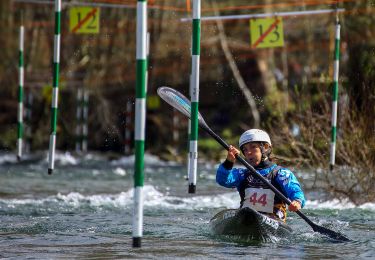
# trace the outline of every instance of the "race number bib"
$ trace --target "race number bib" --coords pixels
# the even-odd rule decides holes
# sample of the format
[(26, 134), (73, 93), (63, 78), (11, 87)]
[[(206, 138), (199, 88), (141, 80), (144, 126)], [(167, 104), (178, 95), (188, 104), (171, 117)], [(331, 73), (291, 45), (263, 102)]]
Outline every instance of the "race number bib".
[(245, 190), (245, 199), (243, 205), (243, 207), (248, 207), (261, 212), (272, 213), (273, 213), (274, 202), (274, 198), (275, 194), (272, 190), (268, 189), (254, 188), (248, 188), (246, 189)]

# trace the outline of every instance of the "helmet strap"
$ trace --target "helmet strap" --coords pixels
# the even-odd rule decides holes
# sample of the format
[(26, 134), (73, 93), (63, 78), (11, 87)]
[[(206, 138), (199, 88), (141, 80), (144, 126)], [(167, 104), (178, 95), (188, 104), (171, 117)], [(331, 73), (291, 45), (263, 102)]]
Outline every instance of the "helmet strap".
[(267, 155), (264, 147), (264, 144), (262, 143), (260, 143), (260, 148), (262, 157), (261, 155), (261, 162), (263, 162), (267, 160), (268, 160), (269, 151), (267, 151)]

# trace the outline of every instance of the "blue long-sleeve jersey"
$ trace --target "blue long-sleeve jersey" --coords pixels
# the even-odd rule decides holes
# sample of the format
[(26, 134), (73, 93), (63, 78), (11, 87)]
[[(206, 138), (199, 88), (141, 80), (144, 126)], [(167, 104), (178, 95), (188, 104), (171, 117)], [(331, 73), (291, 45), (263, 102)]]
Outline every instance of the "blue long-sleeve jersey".
[[(303, 208), (305, 204), (305, 197), (300, 185), (300, 184), (294, 174), (289, 169), (285, 168), (281, 168), (278, 172), (275, 178), (276, 181), (280, 186), (283, 190), (282, 191), (291, 201), (296, 200), (300, 201)], [(216, 177), (216, 182), (220, 185), (224, 187), (231, 188), (237, 188), (238, 192), (241, 182), (247, 177), (246, 172), (249, 170), (242, 168), (236, 168), (226, 169), (221, 163), (217, 170)], [(270, 167), (258, 170), (256, 171), (263, 176), (265, 176), (271, 172), (278, 165), (274, 164), (270, 166)]]

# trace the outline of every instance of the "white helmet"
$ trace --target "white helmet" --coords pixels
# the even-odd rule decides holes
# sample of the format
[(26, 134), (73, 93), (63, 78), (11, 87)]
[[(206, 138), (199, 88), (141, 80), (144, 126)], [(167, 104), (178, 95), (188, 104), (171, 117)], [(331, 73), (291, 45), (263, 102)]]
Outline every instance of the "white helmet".
[(271, 145), (271, 141), (269, 135), (265, 131), (258, 129), (251, 129), (246, 131), (241, 135), (241, 136), (239, 140), (239, 146), (241, 149), (242, 145), (243, 145), (250, 142), (265, 142)]

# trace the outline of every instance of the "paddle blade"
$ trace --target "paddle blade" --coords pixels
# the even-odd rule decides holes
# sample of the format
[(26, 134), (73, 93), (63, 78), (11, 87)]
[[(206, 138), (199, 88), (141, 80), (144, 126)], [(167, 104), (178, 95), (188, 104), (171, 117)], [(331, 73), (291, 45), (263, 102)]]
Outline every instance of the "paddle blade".
[(314, 231), (327, 236), (332, 239), (334, 239), (338, 241), (344, 241), (342, 242), (348, 241), (352, 241), (343, 235), (337, 232), (324, 227), (318, 225), (313, 222), (305, 215), (300, 211), (299, 210), (295, 212), (310, 225)]
[[(190, 102), (184, 95), (177, 91), (169, 87), (163, 86), (164, 87), (159, 87), (157, 90), (158, 95), (165, 101), (173, 107), (189, 118), (191, 118), (191, 104)], [(198, 113), (198, 120), (202, 127), (203, 126), (208, 127), (206, 123), (200, 113)]]
[(316, 225), (312, 226), (313, 230), (329, 237), (336, 240), (345, 242), (346, 241), (350, 241), (350, 239), (340, 233), (329, 229), (321, 226)]

